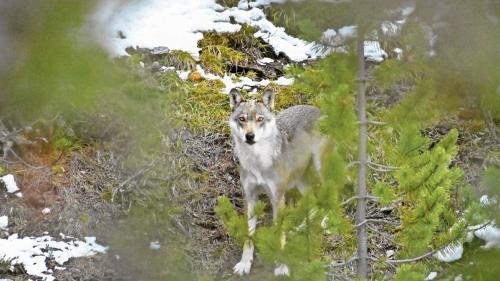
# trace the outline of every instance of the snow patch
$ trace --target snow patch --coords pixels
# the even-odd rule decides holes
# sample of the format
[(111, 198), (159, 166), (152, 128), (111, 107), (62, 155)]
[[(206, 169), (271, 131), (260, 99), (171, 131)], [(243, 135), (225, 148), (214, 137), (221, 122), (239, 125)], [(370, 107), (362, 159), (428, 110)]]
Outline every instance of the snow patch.
[(472, 229), (478, 229), (474, 231), (473, 232), (474, 236), (486, 242), (485, 245), (481, 246), (484, 249), (489, 249), (494, 247), (499, 248), (500, 248), (500, 228), (496, 227), (496, 223), (493, 223), (486, 226), (483, 225), (473, 226)]
[[(204, 79), (211, 80), (219, 80), (223, 82), (225, 86), (224, 89), (224, 93), (228, 94), (232, 88), (236, 88), (245, 89), (260, 88), (268, 86), (272, 82), (278, 85), (284, 86), (288, 86), (294, 84), (294, 79), (292, 78), (280, 77), (276, 80), (272, 81), (268, 79), (264, 79), (259, 81), (256, 81), (244, 76), (238, 77), (232, 73), (231, 75), (225, 74), (223, 77), (209, 73), (206, 73), (200, 65), (196, 65), (196, 70)], [(189, 75), (190, 71), (177, 71), (178, 76), (183, 80), (187, 80)]]
[(377, 62), (381, 62), (385, 60), (388, 56), (386, 52), (380, 47), (380, 43), (377, 41), (365, 41), (364, 44), (365, 59), (368, 61)]
[[(151, 48), (159, 46), (165, 46), (171, 49), (187, 51), (197, 58), (200, 50), (196, 44), (202, 37), (202, 32), (210, 31), (235, 33), (241, 29), (241, 24), (248, 24), (261, 29), (254, 35), (261, 38), (272, 46), (277, 54), (284, 53), (293, 61), (301, 61), (315, 58), (321, 55), (317, 50), (317, 44), (308, 42), (288, 35), (283, 27), (277, 27), (267, 19), (262, 9), (258, 7), (275, 2), (283, 2), (274, 0), (251, 2), (249, 10), (246, 1), (241, 1), (239, 7), (225, 9), (213, 0), (144, 0), (121, 5), (111, 5), (105, 1), (98, 8), (93, 17), (93, 22), (105, 29), (104, 36), (101, 40), (107, 42), (105, 46), (112, 55), (126, 55), (125, 48), (129, 46), (137, 46)], [(230, 23), (232, 17), (238, 24)]]
[(259, 59), (257, 62), (262, 65), (268, 64), (269, 63), (273, 63), (274, 61), (274, 59), (266, 57), (265, 58)]
[(5, 230), (8, 226), (8, 217), (6, 216), (0, 216), (0, 230)]
[(12, 265), (18, 264), (22, 264), (28, 274), (42, 278), (42, 280), (51, 281), (56, 279), (51, 274), (53, 271), (47, 268), (46, 263), (48, 258), (55, 260), (57, 264), (62, 265), (71, 258), (79, 257), (92, 256), (98, 253), (106, 253), (107, 247), (97, 244), (95, 237), (85, 237), (85, 241), (67, 241), (69, 242), (55, 241), (51, 236), (31, 237), (18, 238), (18, 234), (14, 234), (5, 239), (0, 239), (0, 256), (3, 261), (10, 260)]
[(19, 191), (19, 189), (12, 174), (10, 174), (0, 177), (0, 182), (1, 180), (4, 184), (6, 188), (8, 193), (14, 193), (18, 191)]
[(357, 26), (353, 25), (351, 26), (347, 26), (341, 27), (338, 31), (339, 35), (343, 37), (344, 38), (354, 38), (356, 35), (357, 30)]
[(160, 245), (159, 241), (154, 241), (150, 242), (150, 244), (149, 248), (152, 250), (159, 250), (161, 247), (161, 243)]
[(42, 214), (46, 215), (51, 213), (51, 209), (49, 208), (45, 208), (41, 211), (42, 213)]
[(487, 195), (482, 195), (479, 201), (482, 207), (488, 207), (492, 205), (494, 205), (498, 203), (496, 199), (497, 198), (489, 198), (489, 196)]
[(443, 262), (452, 262), (458, 260), (462, 257), (463, 251), (463, 245), (460, 243), (452, 243), (447, 246), (443, 249), (438, 251), (434, 254), (434, 257)]

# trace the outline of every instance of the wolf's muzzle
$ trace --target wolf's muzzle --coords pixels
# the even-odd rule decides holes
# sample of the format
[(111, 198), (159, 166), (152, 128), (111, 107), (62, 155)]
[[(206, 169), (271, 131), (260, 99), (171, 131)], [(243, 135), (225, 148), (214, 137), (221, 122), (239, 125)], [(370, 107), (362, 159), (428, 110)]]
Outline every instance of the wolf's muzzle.
[(247, 133), (246, 135), (245, 133), (245, 138), (247, 143), (250, 144), (250, 145), (255, 143), (254, 138), (255, 140), (255, 134), (251, 133)]

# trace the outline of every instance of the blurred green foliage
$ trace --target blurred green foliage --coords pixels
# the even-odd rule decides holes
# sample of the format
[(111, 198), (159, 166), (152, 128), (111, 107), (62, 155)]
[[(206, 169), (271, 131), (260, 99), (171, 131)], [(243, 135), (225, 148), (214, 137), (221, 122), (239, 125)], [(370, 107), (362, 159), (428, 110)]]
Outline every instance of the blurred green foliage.
[(348, 1), (338, 4), (334, 4), (318, 0), (311, 0), (309, 1), (287, 1), (283, 3), (273, 5), (266, 8), (265, 12), (268, 18), (276, 25), (286, 28), (287, 33), (300, 38), (311, 41), (318, 40), (326, 29), (331, 28), (337, 29), (341, 27), (354, 24), (354, 20), (352, 16), (352, 4)]
[[(88, 140), (88, 136), (98, 137), (111, 131), (109, 126), (125, 127), (131, 135), (125, 137), (136, 146), (134, 150), (138, 151), (149, 150), (159, 142), (161, 134), (166, 131), (166, 117), (164, 113), (169, 103), (167, 95), (145, 84), (143, 78), (124, 61), (113, 62), (105, 52), (99, 48), (92, 34), (84, 27), (86, 16), (94, 8), (95, 1), (64, 2), (51, 0), (38, 2), (32, 8), (37, 10), (31, 24), (20, 25), (25, 29), (17, 39), (23, 43), (17, 56), (21, 57), (5, 77), (0, 77), (3, 89), (0, 95), (1, 113), (22, 124), (44, 118), (49, 119), (59, 116), (76, 135), (69, 137), (57, 133), (55, 145), (67, 148), (73, 146), (74, 138)], [(108, 140), (117, 136), (107, 136)]]

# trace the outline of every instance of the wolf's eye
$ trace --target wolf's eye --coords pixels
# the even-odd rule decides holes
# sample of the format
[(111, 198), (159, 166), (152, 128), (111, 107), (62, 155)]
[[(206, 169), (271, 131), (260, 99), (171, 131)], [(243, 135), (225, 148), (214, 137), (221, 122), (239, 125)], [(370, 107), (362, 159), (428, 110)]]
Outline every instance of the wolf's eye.
[(258, 117), (257, 121), (260, 122), (264, 121), (264, 118), (262, 117)]
[(244, 122), (245, 122), (246, 118), (245, 120), (245, 117), (239, 117), (239, 121)]

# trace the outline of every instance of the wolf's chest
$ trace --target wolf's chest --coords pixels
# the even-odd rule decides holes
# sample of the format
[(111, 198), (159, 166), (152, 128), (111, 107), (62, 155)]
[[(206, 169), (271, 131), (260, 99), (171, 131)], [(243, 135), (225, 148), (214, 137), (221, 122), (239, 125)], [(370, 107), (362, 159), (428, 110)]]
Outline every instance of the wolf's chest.
[(260, 169), (265, 170), (271, 168), (276, 160), (277, 155), (277, 151), (273, 146), (264, 144), (256, 144), (252, 146), (246, 145), (242, 145), (238, 151), (237, 155), (241, 166), (248, 170)]

